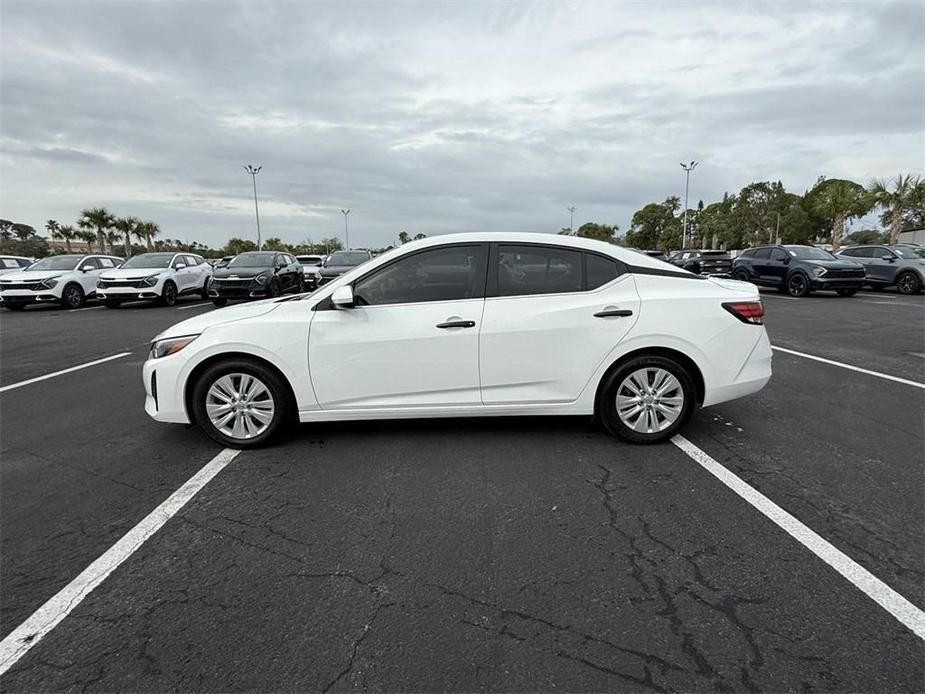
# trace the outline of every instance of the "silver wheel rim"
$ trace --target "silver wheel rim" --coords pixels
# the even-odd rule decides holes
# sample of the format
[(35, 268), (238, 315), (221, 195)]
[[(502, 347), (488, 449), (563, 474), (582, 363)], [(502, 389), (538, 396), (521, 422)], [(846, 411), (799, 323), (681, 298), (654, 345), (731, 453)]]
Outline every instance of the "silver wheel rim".
[(219, 378), (210, 387), (206, 396), (206, 411), (212, 425), (221, 433), (231, 438), (245, 440), (258, 436), (268, 428), (275, 416), (275, 402), (266, 384), (250, 374), (238, 373), (230, 373)]
[(679, 417), (684, 405), (684, 391), (677, 378), (667, 370), (656, 367), (647, 367), (635, 371), (627, 376), (619, 386), (616, 396), (616, 410), (621, 422), (629, 428), (639, 433), (659, 433), (671, 426)]

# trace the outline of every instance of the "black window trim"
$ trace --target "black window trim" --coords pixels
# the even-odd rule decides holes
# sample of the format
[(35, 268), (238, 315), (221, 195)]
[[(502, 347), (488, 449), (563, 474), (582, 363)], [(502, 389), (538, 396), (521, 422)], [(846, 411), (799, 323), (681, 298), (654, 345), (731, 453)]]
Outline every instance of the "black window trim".
[[(348, 284), (353, 289), (360, 282), (372, 275), (408, 258), (427, 252), (454, 248), (477, 247), (483, 251), (488, 262), (486, 262), (485, 272), (487, 276), (490, 259), (490, 249), (487, 242), (475, 241), (471, 242), (459, 242), (448, 244), (443, 244), (431, 246), (398, 256), (388, 262), (369, 270)], [(487, 277), (481, 282), (476, 284), (477, 294), (466, 299), (450, 299), (446, 300), (372, 305), (358, 305), (354, 308), (372, 309), (386, 307), (409, 306), (424, 304), (433, 304), (475, 300), (480, 300), (486, 298)], [(331, 310), (336, 310), (330, 295), (313, 307), (312, 311)]]

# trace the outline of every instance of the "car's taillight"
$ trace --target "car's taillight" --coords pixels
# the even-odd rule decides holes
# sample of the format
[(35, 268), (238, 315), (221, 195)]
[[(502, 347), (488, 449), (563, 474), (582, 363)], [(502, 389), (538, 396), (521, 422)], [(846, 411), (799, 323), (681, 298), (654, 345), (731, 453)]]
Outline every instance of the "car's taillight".
[(743, 322), (753, 324), (762, 325), (763, 321), (764, 312), (762, 303), (759, 300), (755, 302), (731, 302), (722, 304), (723, 308)]

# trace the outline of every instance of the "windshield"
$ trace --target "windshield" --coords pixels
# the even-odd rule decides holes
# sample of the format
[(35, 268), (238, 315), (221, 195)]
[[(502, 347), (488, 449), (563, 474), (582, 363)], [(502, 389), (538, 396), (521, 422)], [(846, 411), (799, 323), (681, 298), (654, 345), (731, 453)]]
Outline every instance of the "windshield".
[(247, 252), (239, 255), (234, 258), (228, 263), (228, 267), (259, 267), (264, 268), (273, 266), (274, 254), (269, 254), (257, 252)]
[(324, 262), (324, 266), (357, 266), (369, 259), (368, 254), (360, 252), (339, 251), (331, 254)]
[(174, 255), (173, 253), (146, 253), (138, 255), (132, 257), (122, 265), (122, 268), (149, 268), (153, 269), (168, 268)]
[(321, 258), (318, 256), (297, 256), (297, 260), (300, 264), (307, 265), (319, 265), (321, 262)]
[(73, 270), (77, 268), (78, 264), (83, 258), (83, 256), (53, 256), (37, 261), (26, 269), (30, 271), (37, 270), (41, 271), (46, 270)]
[(918, 259), (925, 258), (925, 248), (919, 248), (908, 246), (905, 247), (895, 246), (891, 249), (904, 259)]
[(835, 260), (834, 256), (824, 250), (815, 247), (807, 246), (785, 246), (786, 250), (794, 257), (801, 259), (818, 260)]

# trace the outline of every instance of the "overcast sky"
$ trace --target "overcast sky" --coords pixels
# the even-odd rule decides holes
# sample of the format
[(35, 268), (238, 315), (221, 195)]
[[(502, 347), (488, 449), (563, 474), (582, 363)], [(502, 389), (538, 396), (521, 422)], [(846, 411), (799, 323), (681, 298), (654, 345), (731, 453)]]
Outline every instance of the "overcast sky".
[(925, 3), (646, 2), (460, 3), (155, 2), (85, 3), (2, 0), (0, 12), (0, 217), (41, 227), (48, 218), (70, 223), (82, 207), (104, 205), (119, 215), (137, 215), (160, 222), (164, 236), (221, 245), (231, 236), (255, 236), (251, 179), (241, 169), (246, 162), (264, 166), (257, 179), (264, 235), (295, 242), (343, 233), (342, 207), (348, 207), (352, 246), (379, 246), (393, 242), (399, 231), (433, 234), (465, 230), (555, 230), (568, 225), (568, 205), (577, 205), (575, 226), (588, 220), (619, 224), (625, 232), (633, 212), (645, 203), (684, 193), (680, 161), (701, 161), (691, 179), (691, 201), (711, 201), (754, 180), (779, 179), (794, 192), (803, 192), (820, 175), (865, 181), (902, 172), (924, 173), (925, 147)]

